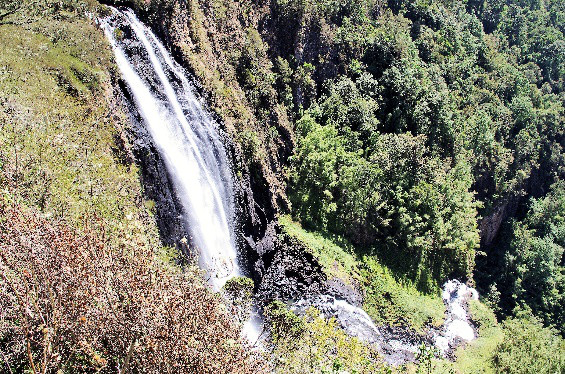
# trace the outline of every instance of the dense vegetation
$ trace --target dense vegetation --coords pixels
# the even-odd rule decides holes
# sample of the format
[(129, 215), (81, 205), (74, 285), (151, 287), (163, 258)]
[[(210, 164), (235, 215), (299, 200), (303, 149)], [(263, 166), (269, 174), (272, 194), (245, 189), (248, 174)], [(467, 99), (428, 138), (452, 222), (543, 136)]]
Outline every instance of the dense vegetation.
[[(280, 1), (276, 2), (274, 27), (291, 27), (293, 18), (303, 21), (294, 27), (295, 43), (291, 49), (280, 41), (272, 49), (280, 66), (288, 65), (295, 76), (306, 74), (307, 78), (290, 80), (294, 99), (288, 110), (296, 120), (297, 148), (291, 160), (289, 193), (295, 217), (308, 227), (343, 235), (357, 246), (356, 254), (376, 254), (406, 280), (416, 282), (420, 290), (429, 290), (449, 277), (475, 278), (501, 316), (519, 313), (520, 308), (530, 310), (548, 326), (555, 326), (564, 335), (565, 319), (563, 216), (564, 171), (565, 42), (563, 1), (538, 2), (488, 1), (482, 2), (408, 1), (366, 2), (360, 7), (352, 3)], [(499, 349), (513, 353), (496, 353), (496, 370), (511, 371), (519, 366), (518, 351), (503, 344)], [(547, 357), (538, 361), (537, 370), (561, 370), (548, 364), (551, 350), (544, 351)], [(504, 326), (510, 337), (523, 323), (510, 321)], [(564, 348), (557, 343), (556, 351), (562, 357)], [(364, 266), (370, 268), (369, 257), (364, 257)], [(480, 257), (475, 264), (475, 249)], [(289, 70), (280, 69), (283, 77)]]
[[(309, 226), (342, 234), (362, 247), (374, 246), (387, 257), (411, 258), (403, 272), (426, 288), (451, 276), (470, 276), (475, 266), (475, 249), (479, 248), (477, 219), (481, 216), (482, 252), (511, 253), (520, 237), (515, 228), (506, 245), (498, 241), (497, 226), (504, 222), (528, 220), (529, 214), (520, 213), (530, 197), (541, 197), (550, 191), (564, 189), (558, 182), (563, 176), (563, 54), (551, 52), (563, 43), (564, 37), (556, 20), (563, 14), (557, 2), (539, 3), (538, 23), (508, 25), (514, 17), (499, 15), (501, 21), (490, 34), (483, 31), (483, 13), (477, 17), (471, 4), (437, 2), (391, 2), (388, 7), (367, 2), (364, 7), (334, 7), (332, 2), (307, 3), (279, 2), (277, 25), (297, 17), (307, 17), (311, 21), (295, 30), (319, 49), (305, 54), (303, 63), (314, 66), (311, 76), (316, 88), (306, 100), (295, 100), (295, 108), (299, 107), (296, 124), (298, 144), (292, 163), (290, 194), (296, 217)], [(541, 282), (558, 284), (563, 268), (563, 248), (559, 243), (559, 223), (555, 222), (553, 232), (545, 234), (554, 244), (548, 250), (550, 258)], [(506, 264), (494, 267), (479, 267), (476, 272), (484, 288), (498, 281), (493, 278)], [(563, 310), (562, 292), (555, 292), (544, 301), (558, 310)], [(541, 305), (527, 302), (537, 314), (546, 313)], [(515, 4), (510, 4), (500, 12), (523, 9)], [(554, 209), (547, 213), (560, 222), (560, 213)], [(516, 39), (515, 27), (522, 27), (523, 39)], [(297, 64), (295, 53), (289, 55), (280, 56)], [(500, 282), (498, 292), (513, 293)], [(294, 90), (306, 92), (306, 87), (297, 86)], [(535, 262), (522, 255), (522, 261)], [(555, 326), (564, 326), (554, 318)], [(506, 299), (504, 307), (512, 310)]]
[[(354, 3), (279, 1), (273, 5), (273, 29), (293, 30), (293, 44), (284, 43), (286, 34), (272, 42), (279, 92), (293, 92), (292, 103), (285, 97), (291, 117), (296, 118), (297, 148), (291, 161), (290, 192), (294, 215), (309, 227), (344, 235), (361, 248), (371, 247), (385, 259), (402, 258), (406, 265), (401, 271), (426, 290), (450, 276), (470, 277), (475, 267), (475, 250), (479, 248), (478, 218), (480, 223), (482, 245), (476, 275), (482, 289), (504, 294), (499, 305), (508, 314), (517, 305), (527, 305), (548, 324), (563, 329), (563, 273), (562, 214), (558, 207), (564, 173), (564, 67), (563, 2), (449, 2), (435, 1)], [(507, 235), (498, 235), (499, 226), (507, 227)]]

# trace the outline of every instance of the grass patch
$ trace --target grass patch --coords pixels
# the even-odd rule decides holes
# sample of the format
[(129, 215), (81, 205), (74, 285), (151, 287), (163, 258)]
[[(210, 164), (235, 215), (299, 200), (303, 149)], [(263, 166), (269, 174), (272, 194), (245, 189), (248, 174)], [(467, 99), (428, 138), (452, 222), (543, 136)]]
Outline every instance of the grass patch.
[(364, 256), (362, 273), (365, 283), (364, 287), (365, 293), (365, 303), (364, 307), (369, 315), (378, 323), (407, 326), (412, 328), (419, 332), (423, 332), (426, 325), (440, 326), (444, 319), (445, 307), (439, 294), (426, 294), (419, 291), (414, 283), (401, 282), (396, 279), (391, 270), (379, 262), (377, 256)]
[(339, 278), (346, 284), (351, 285), (355, 282), (361, 279), (360, 271), (358, 262), (351, 246), (347, 247), (337, 245), (334, 241), (323, 235), (322, 233), (309, 231), (303, 229), (300, 223), (293, 221), (290, 216), (285, 215), (278, 218), (284, 233), (296, 239), (305, 245), (318, 260), (329, 278)]

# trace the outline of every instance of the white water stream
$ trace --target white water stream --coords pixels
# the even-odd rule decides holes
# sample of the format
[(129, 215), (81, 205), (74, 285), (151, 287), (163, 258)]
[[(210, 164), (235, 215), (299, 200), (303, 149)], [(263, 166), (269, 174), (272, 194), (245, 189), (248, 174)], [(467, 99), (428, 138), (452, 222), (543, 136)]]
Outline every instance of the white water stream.
[[(199, 254), (199, 264), (206, 271), (215, 290), (219, 291), (229, 278), (242, 275), (237, 263), (237, 253), (231, 225), (234, 219), (232, 184), (228, 162), (215, 123), (202, 107), (193, 92), (193, 88), (180, 66), (176, 63), (153, 33), (137, 19), (133, 12), (113, 10), (114, 15), (102, 21), (102, 26), (114, 50), (116, 62), (126, 82), (145, 125), (164, 160), (169, 173), (173, 180), (177, 195), (184, 209), (186, 223), (191, 235), (191, 240)], [(116, 31), (117, 23), (129, 26), (132, 34), (127, 48), (119, 36), (124, 30)], [(135, 49), (136, 55), (128, 55), (128, 48)]]
[(449, 351), (450, 347), (456, 341), (466, 342), (476, 339), (475, 331), (469, 322), (469, 316), (467, 310), (468, 300), (478, 300), (479, 296), (476, 290), (467, 286), (459, 281), (451, 280), (444, 284), (442, 297), (447, 309), (447, 314), (442, 331), (434, 336), (434, 344), (440, 351), (444, 355)]

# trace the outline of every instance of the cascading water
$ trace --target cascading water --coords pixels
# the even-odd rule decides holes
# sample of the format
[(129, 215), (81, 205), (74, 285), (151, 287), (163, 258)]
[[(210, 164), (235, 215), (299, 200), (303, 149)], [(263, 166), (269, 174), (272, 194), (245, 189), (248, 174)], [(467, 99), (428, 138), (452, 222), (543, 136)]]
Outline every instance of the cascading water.
[(468, 300), (478, 300), (479, 296), (476, 290), (467, 286), (459, 281), (451, 280), (444, 284), (442, 296), (447, 309), (447, 316), (442, 330), (434, 336), (434, 341), (435, 345), (443, 355), (446, 355), (454, 342), (460, 341), (467, 342), (476, 338), (475, 332), (469, 321), (469, 316), (466, 309)]
[(155, 144), (164, 160), (176, 190), (176, 194), (184, 209), (186, 222), (194, 246), (198, 251), (200, 266), (206, 271), (215, 290), (219, 290), (229, 278), (242, 275), (237, 263), (237, 253), (231, 224), (234, 215), (231, 173), (223, 145), (219, 138), (217, 126), (210, 116), (202, 107), (193, 92), (193, 88), (181, 68), (171, 57), (162, 44), (148, 28), (142, 24), (131, 10), (120, 11), (113, 9), (113, 15), (100, 22), (114, 50), (116, 62), (135, 102), (136, 107)]
[[(202, 107), (194, 94), (194, 89), (183, 70), (171, 57), (162, 44), (148, 28), (142, 24), (131, 10), (120, 11), (112, 8), (112, 15), (100, 22), (114, 50), (116, 62), (127, 85), (135, 106), (160, 153), (173, 180), (177, 197), (180, 201), (186, 214), (185, 221), (192, 238), (191, 243), (198, 249), (200, 266), (206, 271), (215, 290), (219, 291), (228, 279), (242, 274), (237, 262), (237, 252), (231, 223), (234, 217), (233, 186), (229, 166), (216, 124)], [(416, 352), (417, 345), (376, 327), (367, 314), (362, 309), (328, 295), (319, 295), (313, 298), (302, 300), (294, 304), (294, 310), (303, 311), (309, 306), (316, 306), (326, 317), (335, 317), (348, 334), (355, 336), (368, 343), (377, 345), (390, 363), (403, 363)], [(449, 282), (445, 284), (444, 298), (447, 308), (447, 318), (442, 331), (436, 332), (434, 342), (444, 355), (456, 339), (467, 341), (475, 337), (462, 304), (468, 299), (476, 297), (476, 291), (464, 287), (460, 282)], [(245, 324), (243, 333), (252, 343), (258, 340), (261, 322), (256, 314)]]
[(446, 357), (450, 356), (458, 344), (471, 341), (476, 338), (467, 309), (469, 300), (478, 300), (478, 294), (476, 290), (456, 280), (450, 280), (443, 285), (442, 297), (447, 310), (445, 320), (440, 328), (430, 329), (427, 336), (418, 335), (400, 327), (395, 328), (388, 326), (376, 326), (364, 310), (332, 296), (320, 295), (296, 301), (291, 308), (298, 313), (304, 313), (307, 308), (312, 306), (319, 310), (325, 318), (334, 317), (336, 321), (350, 336), (354, 336), (366, 343), (374, 345), (389, 364), (399, 365), (416, 359), (416, 355), (422, 342), (429, 346), (433, 345), (441, 356)]

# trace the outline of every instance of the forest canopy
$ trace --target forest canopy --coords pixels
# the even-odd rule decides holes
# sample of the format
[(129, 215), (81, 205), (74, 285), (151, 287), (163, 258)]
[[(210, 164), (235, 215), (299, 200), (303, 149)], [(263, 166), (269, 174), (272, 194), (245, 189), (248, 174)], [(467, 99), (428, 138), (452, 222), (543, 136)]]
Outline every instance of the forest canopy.
[(329, 231), (347, 237), (363, 252), (375, 252), (395, 263), (404, 258), (403, 273), (426, 290), (450, 277), (474, 278), (484, 293), (502, 294), (498, 308), (507, 315), (517, 306), (528, 307), (547, 324), (563, 329), (563, 213), (559, 206), (563, 193), (564, 161), (565, 47), (564, 25), (565, 9), (562, 1), (381, 1), (352, 2), (279, 0), (273, 3), (270, 30), (293, 30), (291, 39), (281, 33), (268, 37), (274, 61), (280, 102), (287, 103), (288, 116), (295, 119), (297, 145), (291, 160), (289, 191), (294, 216), (309, 228)]

